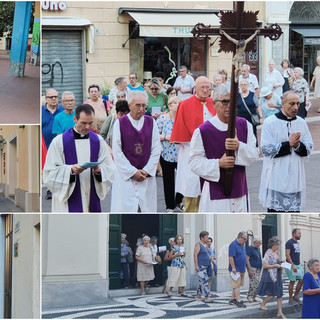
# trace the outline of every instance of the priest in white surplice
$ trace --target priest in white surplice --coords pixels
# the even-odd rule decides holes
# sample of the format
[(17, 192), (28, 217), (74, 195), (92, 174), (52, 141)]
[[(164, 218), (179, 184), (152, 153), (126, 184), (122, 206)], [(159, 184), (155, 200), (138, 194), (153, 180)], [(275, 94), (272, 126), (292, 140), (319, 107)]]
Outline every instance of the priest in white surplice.
[(283, 94), (282, 101), (282, 111), (267, 118), (263, 124), (261, 136), (261, 149), (264, 156), (259, 195), (260, 202), (263, 206), (268, 208), (268, 212), (301, 212), (301, 207), (305, 204), (306, 192), (305, 170), (304, 164), (313, 148), (313, 141), (306, 121), (297, 115), (299, 107), (299, 97), (292, 91), (288, 91)]
[[(214, 106), (216, 110), (216, 115), (196, 129), (191, 140), (190, 149), (189, 164), (190, 170), (202, 178), (202, 190), (199, 208), (199, 212), (249, 212), (249, 207), (248, 190), (247, 185), (245, 167), (255, 163), (258, 159), (259, 155), (259, 151), (256, 145), (256, 139), (253, 133), (252, 125), (243, 118), (236, 118), (236, 137), (232, 139), (227, 137), (230, 101), (230, 90), (228, 86), (223, 85), (216, 88), (214, 95)], [(227, 196), (224, 191), (225, 171), (228, 168), (233, 168), (233, 181), (231, 194)], [(226, 149), (235, 151), (235, 157), (225, 155)]]
[[(77, 107), (74, 119), (75, 126), (55, 138), (49, 147), (43, 173), (43, 180), (47, 187), (52, 193), (52, 212), (101, 212), (101, 207), (100, 200), (104, 199), (111, 186), (113, 179), (115, 167), (105, 142), (102, 137), (89, 130), (95, 117), (94, 109), (89, 104), (84, 104)], [(88, 162), (92, 166), (88, 168), (81, 166)]]
[(128, 95), (128, 101), (130, 113), (120, 118), (114, 123), (113, 132), (113, 154), (116, 167), (114, 183), (112, 187), (111, 212), (157, 212), (157, 205), (156, 171), (161, 151), (160, 139), (157, 125), (153, 118), (144, 115), (148, 102), (148, 97), (146, 93), (142, 91), (130, 91)]

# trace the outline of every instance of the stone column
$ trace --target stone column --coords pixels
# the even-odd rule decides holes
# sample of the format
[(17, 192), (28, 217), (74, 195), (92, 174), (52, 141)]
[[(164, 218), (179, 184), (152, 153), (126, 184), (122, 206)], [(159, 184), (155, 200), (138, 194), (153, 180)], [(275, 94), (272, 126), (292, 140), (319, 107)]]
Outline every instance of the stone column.
[(9, 72), (8, 72), (10, 76), (23, 77), (24, 75), (25, 64), (27, 48), (31, 14), (32, 2), (30, 1), (17, 1), (15, 5), (15, 10), (13, 27), (13, 31), (11, 48), (10, 59)]

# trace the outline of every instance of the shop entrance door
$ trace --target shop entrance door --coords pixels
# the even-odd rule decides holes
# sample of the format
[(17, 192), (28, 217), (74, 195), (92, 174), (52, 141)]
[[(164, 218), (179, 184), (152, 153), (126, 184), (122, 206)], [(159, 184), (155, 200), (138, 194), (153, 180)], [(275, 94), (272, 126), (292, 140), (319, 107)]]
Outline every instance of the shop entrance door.
[[(168, 241), (169, 237), (175, 237), (177, 233), (177, 215), (145, 214), (127, 214), (119, 215), (113, 214), (110, 215), (109, 234), (109, 269), (110, 289), (117, 289), (121, 288), (121, 283), (120, 272), (121, 268), (120, 264), (121, 252), (121, 233), (125, 233), (127, 236), (127, 241), (135, 254), (137, 240), (142, 234), (146, 234), (150, 237), (154, 236), (158, 236), (158, 246), (169, 246)], [(167, 265), (163, 258), (164, 258), (164, 252), (161, 256), (162, 260), (160, 280), (162, 285), (167, 275)]]
[(7, 215), (5, 218), (5, 271), (4, 288), (5, 292), (4, 305), (4, 318), (11, 318), (11, 312), (12, 290), (12, 252), (13, 248), (12, 241), (12, 215)]

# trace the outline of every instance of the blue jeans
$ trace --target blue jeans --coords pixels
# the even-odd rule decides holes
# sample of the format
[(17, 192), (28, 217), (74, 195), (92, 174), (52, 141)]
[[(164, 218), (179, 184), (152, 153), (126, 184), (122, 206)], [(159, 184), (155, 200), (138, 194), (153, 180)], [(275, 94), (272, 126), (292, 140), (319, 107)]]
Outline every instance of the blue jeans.
[(125, 263), (121, 263), (121, 269), (123, 274), (124, 280), (124, 287), (129, 287), (129, 277), (128, 268), (128, 264), (126, 261)]

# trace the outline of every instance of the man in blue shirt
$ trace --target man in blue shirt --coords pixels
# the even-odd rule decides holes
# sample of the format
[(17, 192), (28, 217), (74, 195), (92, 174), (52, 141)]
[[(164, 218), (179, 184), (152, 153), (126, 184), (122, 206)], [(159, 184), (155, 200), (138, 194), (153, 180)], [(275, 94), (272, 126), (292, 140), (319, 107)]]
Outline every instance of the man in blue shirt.
[[(64, 110), (63, 106), (58, 104), (59, 97), (58, 93), (55, 89), (51, 88), (47, 89), (45, 94), (46, 104), (42, 106), (41, 110), (42, 122), (41, 120), (42, 128), (42, 133), (45, 143), (47, 149), (48, 149), (53, 139), (57, 135), (52, 133), (53, 122), (56, 115), (57, 115)], [(52, 197), (51, 192), (47, 189), (46, 199), (51, 199)]]
[(61, 112), (54, 118), (52, 132), (54, 134), (61, 134), (68, 130), (68, 129), (73, 128), (75, 124), (74, 120), (75, 112), (75, 97), (73, 93), (69, 91), (65, 91), (62, 95), (62, 104), (64, 107), (64, 112)]
[(131, 90), (137, 90), (144, 91), (143, 87), (137, 83), (137, 74), (135, 73), (130, 73), (129, 78), (129, 82), (131, 83), (126, 86)]
[(251, 302), (257, 302), (256, 297), (256, 291), (259, 284), (262, 267), (262, 262), (261, 253), (259, 247), (260, 247), (262, 243), (261, 238), (254, 238), (253, 241), (252, 245), (248, 248), (246, 252), (247, 260), (247, 268), (249, 276), (249, 290), (247, 296), (248, 301)]
[(247, 233), (243, 231), (240, 231), (236, 239), (229, 245), (229, 266), (230, 278), (232, 290), (232, 296), (228, 304), (235, 304), (239, 308), (245, 308), (246, 306), (240, 297), (240, 287), (244, 285), (244, 279), (246, 267), (246, 257), (245, 244), (247, 240)]

